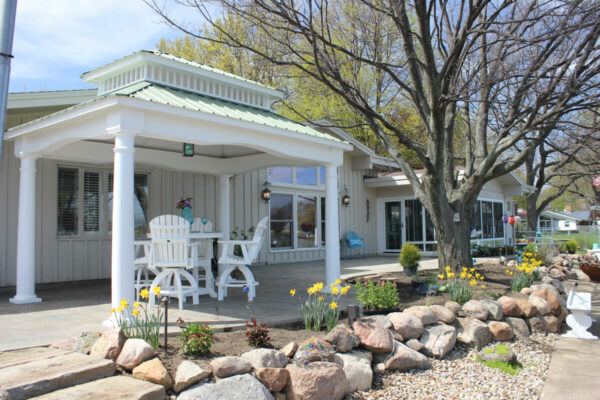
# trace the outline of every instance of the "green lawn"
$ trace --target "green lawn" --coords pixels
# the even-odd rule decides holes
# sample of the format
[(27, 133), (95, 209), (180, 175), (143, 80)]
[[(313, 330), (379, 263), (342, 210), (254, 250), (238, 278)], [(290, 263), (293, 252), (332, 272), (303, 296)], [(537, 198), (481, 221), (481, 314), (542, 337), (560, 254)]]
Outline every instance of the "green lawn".
[(579, 243), (580, 250), (584, 250), (591, 249), (594, 243), (598, 243), (598, 232), (590, 233), (578, 232), (580, 233), (555, 233), (550, 236), (558, 243), (565, 243), (563, 242), (570, 239), (574, 239)]

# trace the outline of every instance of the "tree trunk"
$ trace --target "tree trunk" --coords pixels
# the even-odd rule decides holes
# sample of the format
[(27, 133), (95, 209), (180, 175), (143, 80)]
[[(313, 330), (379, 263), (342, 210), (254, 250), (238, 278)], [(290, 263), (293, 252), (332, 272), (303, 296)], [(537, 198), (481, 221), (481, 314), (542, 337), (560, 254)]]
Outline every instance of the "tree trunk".
[(531, 232), (535, 235), (535, 232), (537, 232), (537, 221), (538, 217), (537, 210), (537, 204), (538, 194), (532, 194), (526, 197), (527, 217), (527, 230)]

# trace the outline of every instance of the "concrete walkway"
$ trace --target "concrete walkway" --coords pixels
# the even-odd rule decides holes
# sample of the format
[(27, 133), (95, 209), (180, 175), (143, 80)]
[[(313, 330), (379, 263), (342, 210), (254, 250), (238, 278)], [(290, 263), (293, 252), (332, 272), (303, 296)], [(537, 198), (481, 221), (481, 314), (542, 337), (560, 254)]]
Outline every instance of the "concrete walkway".
[[(553, 350), (552, 357), (546, 381), (542, 392), (541, 399), (546, 400), (562, 400), (566, 399), (587, 400), (596, 400), (600, 398), (600, 340), (594, 340), (576, 339), (560, 337)], [(589, 330), (595, 335), (600, 337), (600, 297), (600, 284), (588, 283), (581, 283), (574, 290), (581, 292), (592, 292), (592, 317), (597, 320)], [(569, 287), (564, 285), (568, 292)]]
[[(18, 305), (7, 302), (12, 292), (0, 293), (0, 351), (50, 344), (59, 340), (78, 335), (84, 331), (102, 331), (108, 329), (101, 323), (110, 316), (110, 280), (100, 280), (54, 285), (37, 290), (37, 294), (43, 299), (42, 303)], [(298, 311), (299, 297), (306, 298), (306, 289), (316, 282), (325, 280), (324, 260), (313, 262), (256, 266), (252, 268), (256, 280), (260, 282), (255, 300), (250, 308), (246, 295), (239, 290), (230, 289), (228, 298), (221, 302), (207, 296), (201, 296), (199, 305), (186, 304), (181, 312), (174, 300), (169, 308), (169, 332), (178, 331), (175, 322), (180, 316), (185, 322), (207, 322), (216, 329), (242, 326), (255, 315), (257, 320), (271, 325), (299, 321), (301, 317)], [(395, 256), (342, 260), (342, 278), (348, 278), (352, 276), (402, 271), (402, 267), (397, 262)], [(437, 260), (431, 259), (420, 262), (423, 269), (437, 269)], [(341, 301), (342, 310), (349, 303), (355, 303), (352, 292)], [(294, 299), (288, 294), (293, 287), (298, 291)]]

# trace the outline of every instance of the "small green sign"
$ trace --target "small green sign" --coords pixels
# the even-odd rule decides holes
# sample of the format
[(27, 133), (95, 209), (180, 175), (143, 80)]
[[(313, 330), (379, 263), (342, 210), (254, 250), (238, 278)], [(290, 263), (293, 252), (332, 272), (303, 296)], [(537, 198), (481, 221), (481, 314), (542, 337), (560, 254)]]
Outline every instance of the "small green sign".
[(194, 155), (194, 144), (184, 143), (183, 146), (183, 156), (186, 157), (193, 157)]

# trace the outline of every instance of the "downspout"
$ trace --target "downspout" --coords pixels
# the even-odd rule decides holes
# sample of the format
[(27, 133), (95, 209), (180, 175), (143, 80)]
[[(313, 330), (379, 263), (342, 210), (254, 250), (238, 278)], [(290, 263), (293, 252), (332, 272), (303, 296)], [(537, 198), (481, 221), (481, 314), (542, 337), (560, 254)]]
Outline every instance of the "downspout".
[(12, 51), (14, 30), (17, 4), (17, 0), (0, 0), (0, 126), (1, 130), (0, 139), (0, 169), (2, 165), (2, 156), (4, 136), (6, 111), (9, 82), (11, 57), (13, 59)]

